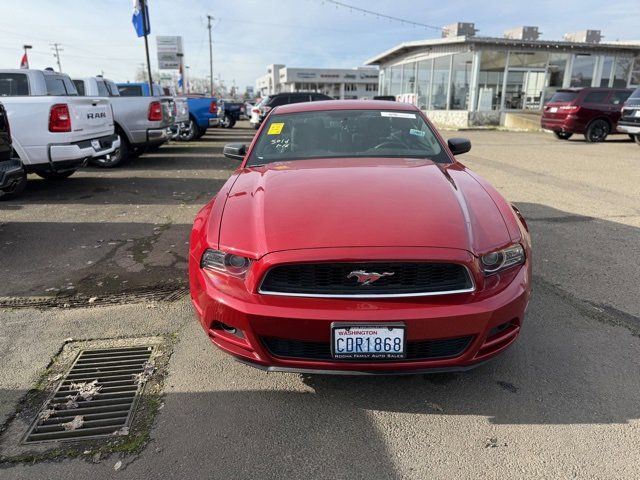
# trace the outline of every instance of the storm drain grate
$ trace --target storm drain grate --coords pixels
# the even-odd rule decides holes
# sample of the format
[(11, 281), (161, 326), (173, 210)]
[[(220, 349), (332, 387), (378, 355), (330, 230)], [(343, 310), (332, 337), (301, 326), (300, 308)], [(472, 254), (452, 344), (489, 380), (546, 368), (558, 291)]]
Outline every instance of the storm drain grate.
[(153, 365), (149, 362), (154, 347), (138, 346), (140, 347), (85, 350), (81, 352), (70, 370), (62, 380), (52, 397), (39, 413), (38, 417), (25, 438), (25, 443), (49, 441), (74, 440), (113, 435), (126, 434), (132, 419), (134, 405), (143, 384), (153, 371)]

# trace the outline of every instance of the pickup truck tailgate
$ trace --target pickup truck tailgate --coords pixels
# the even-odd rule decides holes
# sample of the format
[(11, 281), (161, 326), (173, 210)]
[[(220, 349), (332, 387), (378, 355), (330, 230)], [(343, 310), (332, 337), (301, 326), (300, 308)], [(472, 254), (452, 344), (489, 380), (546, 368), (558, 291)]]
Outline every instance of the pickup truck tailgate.
[(70, 110), (72, 129), (74, 133), (78, 135), (79, 140), (99, 137), (113, 133), (114, 129), (113, 115), (109, 100), (102, 98), (80, 97), (70, 97), (66, 99)]

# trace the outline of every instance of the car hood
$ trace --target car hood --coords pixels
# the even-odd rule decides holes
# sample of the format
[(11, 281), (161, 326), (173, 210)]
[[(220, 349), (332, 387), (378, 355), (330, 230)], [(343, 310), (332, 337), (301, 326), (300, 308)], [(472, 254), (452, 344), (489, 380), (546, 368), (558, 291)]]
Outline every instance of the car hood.
[(299, 249), (342, 247), (436, 247), (462, 249), (476, 253), (500, 247), (509, 242), (509, 233), (500, 212), (489, 195), (461, 164), (439, 165), (427, 160), (401, 159), (360, 158), (309, 160), (277, 163), (242, 170), (229, 193), (223, 213), (219, 236), (220, 248), (243, 253), (258, 258), (270, 252)]

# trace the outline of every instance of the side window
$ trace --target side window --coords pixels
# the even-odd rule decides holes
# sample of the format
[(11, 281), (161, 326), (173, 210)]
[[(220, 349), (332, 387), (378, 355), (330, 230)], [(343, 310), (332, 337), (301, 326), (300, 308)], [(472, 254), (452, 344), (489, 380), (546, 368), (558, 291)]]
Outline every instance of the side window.
[(45, 81), (47, 89), (47, 95), (52, 96), (67, 96), (67, 91), (63, 79), (53, 75), (45, 75)]
[(97, 80), (98, 97), (99, 96), (104, 97), (108, 97), (109, 93), (107, 88), (105, 82), (100, 80)]
[(75, 86), (77, 91), (78, 91), (78, 95), (82, 96), (86, 96), (84, 82), (81, 80), (73, 80), (73, 82)]
[(120, 96), (118, 89), (115, 83), (114, 83), (110, 81), (105, 81), (106, 86), (109, 92), (110, 96)]
[(28, 79), (26, 74), (14, 73), (0, 73), (0, 96), (28, 96), (29, 92)]
[(307, 94), (295, 94), (290, 96), (290, 102), (288, 103), (299, 103), (306, 102), (310, 101), (310, 96)]
[(290, 97), (286, 95), (282, 95), (280, 96), (274, 97), (271, 101), (269, 106), (273, 108), (288, 103), (288, 98)]
[(143, 96), (142, 89), (142, 87), (138, 85), (122, 85), (118, 86), (118, 88), (121, 97), (122, 96), (130, 97), (133, 96)]
[(588, 92), (584, 99), (582, 103), (597, 104), (602, 104), (608, 95), (608, 91), (596, 91), (592, 92)]
[(611, 96), (608, 102), (614, 105), (622, 105), (627, 99), (631, 94), (633, 92), (625, 91), (615, 91)]

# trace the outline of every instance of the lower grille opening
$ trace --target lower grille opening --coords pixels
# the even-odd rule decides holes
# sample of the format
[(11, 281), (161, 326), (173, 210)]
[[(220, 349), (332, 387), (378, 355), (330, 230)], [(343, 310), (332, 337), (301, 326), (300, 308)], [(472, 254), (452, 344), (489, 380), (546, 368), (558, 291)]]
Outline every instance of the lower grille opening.
[[(282, 358), (316, 360), (332, 360), (331, 351), (329, 342), (313, 342), (270, 337), (261, 337), (262, 343), (272, 356)], [(410, 361), (448, 358), (457, 357), (463, 353), (472, 341), (473, 336), (464, 336), (455, 338), (418, 341), (408, 341), (407, 346), (407, 357), (403, 361)]]

